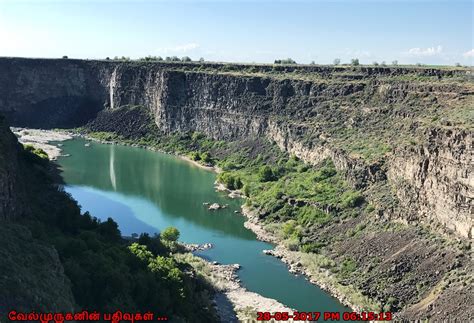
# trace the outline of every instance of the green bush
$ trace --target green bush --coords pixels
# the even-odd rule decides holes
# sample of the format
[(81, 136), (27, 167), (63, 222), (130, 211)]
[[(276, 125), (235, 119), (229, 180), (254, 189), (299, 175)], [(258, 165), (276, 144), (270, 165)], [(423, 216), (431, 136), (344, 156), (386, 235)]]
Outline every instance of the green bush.
[(267, 165), (260, 167), (258, 174), (260, 182), (265, 182), (272, 181), (276, 179), (275, 175), (271, 167)]
[(325, 245), (324, 243), (318, 242), (308, 242), (310, 243), (306, 243), (300, 246), (300, 251), (307, 253), (317, 253), (320, 251), (321, 247), (324, 247)]
[(174, 227), (168, 227), (161, 232), (160, 236), (163, 240), (171, 242), (176, 242), (178, 239), (180, 235), (180, 233), (178, 229)]
[(351, 259), (346, 259), (342, 262), (341, 267), (340, 271), (341, 273), (341, 274), (345, 275), (349, 274), (353, 272), (357, 269), (357, 265), (355, 261)]
[(201, 154), (201, 159), (203, 162), (208, 164), (212, 162), (212, 158), (210, 153), (208, 152), (203, 152), (205, 153)]
[(300, 208), (299, 208), (297, 212), (298, 216), (298, 222), (303, 225), (307, 226), (315, 224), (324, 224), (328, 222), (330, 220), (331, 216), (319, 209), (315, 207), (311, 206), (305, 206)]
[(190, 155), (190, 159), (194, 161), (197, 161), (201, 160), (201, 157), (199, 152), (192, 152)]
[(243, 184), (239, 176), (237, 176), (228, 172), (221, 172), (217, 177), (218, 182), (219, 182), (223, 183), (226, 187), (227, 188), (231, 190), (241, 189), (243, 186)]
[(48, 160), (49, 159), (48, 155), (43, 149), (39, 148), (35, 148), (33, 145), (29, 144), (26, 144), (23, 146), (25, 150), (26, 151), (35, 155), (41, 158), (42, 159)]
[(342, 194), (341, 199), (341, 206), (345, 208), (352, 208), (358, 206), (363, 203), (364, 199), (361, 193), (357, 191), (347, 191)]
[(294, 235), (297, 232), (296, 227), (296, 221), (292, 220), (290, 220), (288, 221), (282, 225), (281, 230), (282, 233), (284, 238), (287, 238)]

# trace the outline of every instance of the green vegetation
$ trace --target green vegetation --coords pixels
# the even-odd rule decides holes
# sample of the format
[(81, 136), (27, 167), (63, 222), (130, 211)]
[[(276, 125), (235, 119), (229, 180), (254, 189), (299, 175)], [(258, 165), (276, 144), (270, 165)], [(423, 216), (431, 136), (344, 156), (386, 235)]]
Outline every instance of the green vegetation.
[(25, 151), (29, 152), (33, 154), (42, 159), (48, 160), (49, 157), (45, 151), (39, 148), (35, 148), (34, 146), (30, 144), (25, 144), (24, 147)]
[(218, 174), (217, 178), (219, 182), (224, 183), (225, 187), (231, 190), (237, 190), (242, 188), (243, 186), (242, 182), (239, 176), (237, 176), (228, 172), (223, 172), (219, 174)]
[(180, 233), (177, 228), (173, 227), (169, 227), (167, 228), (161, 232), (161, 238), (166, 241), (172, 242), (176, 242), (178, 239), (180, 235)]
[(167, 243), (175, 243), (179, 236), (179, 231), (175, 228), (167, 228), (162, 234), (152, 237), (143, 233), (137, 242), (132, 243), (122, 238), (117, 225), (112, 219), (102, 222), (86, 213), (82, 214), (76, 202), (66, 193), (52, 183), (47, 170), (49, 165), (45, 160), (42, 152), (27, 146), (21, 153), (21, 176), (27, 183), (28, 205), (32, 214), (16, 221), (30, 230), (34, 238), (41, 243), (54, 246), (58, 253), (66, 275), (70, 280), (73, 294), (79, 308), (86, 308), (101, 311), (114, 311), (118, 308), (124, 311), (154, 311), (177, 320), (182, 319), (186, 321), (215, 321), (215, 314), (211, 305), (209, 296), (212, 290), (206, 282), (186, 274), (192, 269), (188, 264), (176, 261)]
[(298, 64), (293, 59), (289, 58), (285, 59), (278, 59), (274, 61), (274, 64), (280, 64), (293, 65)]

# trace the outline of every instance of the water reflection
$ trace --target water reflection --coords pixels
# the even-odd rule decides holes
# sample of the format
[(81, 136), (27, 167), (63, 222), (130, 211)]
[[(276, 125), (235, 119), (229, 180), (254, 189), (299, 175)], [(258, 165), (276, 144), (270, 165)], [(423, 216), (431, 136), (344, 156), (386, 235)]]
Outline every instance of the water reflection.
[(115, 154), (115, 147), (111, 146), (110, 153), (110, 161), (109, 165), (110, 171), (110, 178), (112, 186), (113, 187), (115, 191), (117, 191), (116, 180), (115, 170), (114, 166)]
[[(228, 199), (224, 194), (218, 194), (214, 191), (213, 184), (215, 177), (212, 173), (195, 167), (184, 161), (168, 155), (156, 153), (142, 149), (115, 145), (105, 145), (93, 143), (88, 147), (84, 147), (85, 140), (78, 139), (64, 143), (64, 152), (72, 156), (58, 160), (63, 171), (64, 180), (69, 186), (68, 190), (76, 190), (95, 189), (95, 193), (121, 204), (133, 207), (135, 212), (128, 217), (134, 217), (150, 225), (154, 225), (155, 231), (159, 231), (164, 223), (174, 223), (179, 220), (193, 223), (198, 228), (206, 228), (221, 234), (231, 235), (243, 239), (255, 239), (253, 233), (245, 229), (242, 225), (244, 218), (236, 217), (233, 211), (240, 209), (240, 201)], [(229, 204), (228, 209), (211, 212), (202, 204), (206, 202), (216, 202), (222, 204)], [(117, 221), (123, 234), (134, 233), (129, 229), (130, 223), (126, 222), (127, 217), (121, 217)], [(107, 218), (103, 208), (93, 213), (100, 218)]]
[[(243, 285), (250, 290), (275, 299), (295, 309), (309, 311), (348, 311), (339, 302), (308, 282), (304, 278), (291, 275), (284, 264), (276, 258), (264, 255), (262, 250), (273, 248), (270, 244), (256, 240), (255, 235), (243, 226), (244, 218), (233, 213), (240, 208), (240, 200), (231, 200), (224, 195), (215, 192), (213, 186), (215, 175), (174, 157), (137, 148), (91, 143), (90, 147), (84, 147), (85, 141), (77, 139), (63, 143), (64, 152), (72, 156), (59, 160), (67, 190), (83, 207), (83, 211), (89, 210), (92, 215), (104, 219), (110, 216), (117, 221), (123, 235), (144, 232), (155, 233), (170, 225), (177, 227), (182, 234), (180, 240), (195, 243), (212, 243), (215, 247), (200, 254), (211, 260), (215, 260), (221, 263), (239, 263), (243, 267), (238, 273)], [(211, 212), (204, 206), (202, 202), (216, 202), (220, 204), (229, 203), (228, 209)]]

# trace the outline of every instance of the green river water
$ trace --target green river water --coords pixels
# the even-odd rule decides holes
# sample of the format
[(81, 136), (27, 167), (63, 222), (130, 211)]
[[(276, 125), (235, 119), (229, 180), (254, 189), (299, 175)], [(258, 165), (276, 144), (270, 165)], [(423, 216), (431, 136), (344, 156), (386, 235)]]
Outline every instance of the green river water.
[[(155, 233), (169, 226), (176, 226), (181, 233), (181, 241), (189, 243), (212, 243), (215, 247), (197, 254), (201, 257), (224, 264), (238, 263), (243, 267), (237, 272), (244, 287), (266, 297), (273, 298), (289, 307), (302, 311), (345, 311), (349, 310), (328, 294), (310, 283), (303, 277), (289, 273), (286, 266), (276, 258), (263, 254), (263, 249), (272, 249), (273, 245), (257, 240), (255, 234), (243, 226), (245, 218), (233, 211), (239, 210), (242, 200), (229, 198), (223, 193), (216, 192), (214, 186), (215, 174), (176, 157), (139, 148), (117, 145), (108, 145), (92, 142), (89, 147), (85, 147), (86, 140), (75, 139), (63, 142), (63, 153), (70, 157), (61, 157), (58, 161), (63, 171), (62, 175), (66, 184), (65, 188), (81, 205), (82, 209), (101, 219), (113, 218), (119, 225), (122, 235), (129, 236), (133, 233), (149, 232)], [(211, 212), (202, 204), (205, 202), (229, 204), (228, 208)]]

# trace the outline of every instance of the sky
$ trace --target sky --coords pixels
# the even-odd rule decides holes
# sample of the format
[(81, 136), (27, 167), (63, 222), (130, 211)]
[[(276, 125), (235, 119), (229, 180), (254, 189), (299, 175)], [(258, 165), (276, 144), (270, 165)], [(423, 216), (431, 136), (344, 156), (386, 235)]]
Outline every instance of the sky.
[(202, 57), (211, 61), (272, 63), (276, 59), (289, 57), (300, 63), (328, 64), (338, 57), (343, 63), (357, 57), (364, 64), (397, 61), (401, 64), (428, 64), (451, 65), (458, 63), (472, 66), (474, 61), (473, 19), (473, 1), (382, 0), (362, 1), (349, 0), (303, 1), (256, 0), (252, 1), (146, 0), (92, 0), (46, 1), (0, 0), (0, 56), (42, 57), (97, 58), (124, 56), (135, 58), (147, 56), (188, 56), (194, 59)]

